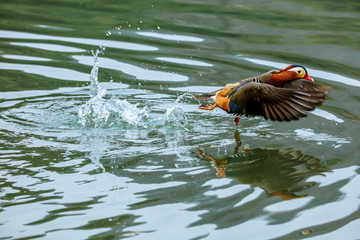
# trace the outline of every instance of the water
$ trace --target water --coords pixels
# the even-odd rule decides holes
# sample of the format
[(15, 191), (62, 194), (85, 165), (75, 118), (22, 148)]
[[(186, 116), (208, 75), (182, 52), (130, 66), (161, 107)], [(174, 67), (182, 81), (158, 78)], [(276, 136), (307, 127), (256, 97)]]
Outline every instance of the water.
[[(120, 239), (124, 238), (141, 239), (235, 239), (359, 239), (360, 215), (359, 140), (359, 93), (360, 81), (358, 61), (360, 52), (359, 1), (336, 2), (286, 1), (212, 1), (151, 1), (113, 2), (109, 1), (55, 2), (45, 0), (36, 3), (23, 1), (1, 3), (0, 40), (0, 184), (0, 239)], [(332, 86), (332, 91), (325, 104), (300, 121), (276, 123), (257, 118), (242, 118), (238, 127), (234, 127), (233, 118), (220, 110), (202, 111), (197, 109), (199, 102), (191, 98), (193, 94), (213, 91), (228, 83), (273, 69), (282, 68), (290, 64), (303, 64), (317, 83)]]

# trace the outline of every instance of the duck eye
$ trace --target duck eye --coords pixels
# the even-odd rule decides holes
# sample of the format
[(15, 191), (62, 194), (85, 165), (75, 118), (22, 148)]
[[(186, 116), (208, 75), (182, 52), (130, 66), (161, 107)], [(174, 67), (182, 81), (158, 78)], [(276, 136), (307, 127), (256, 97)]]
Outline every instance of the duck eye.
[(297, 73), (301, 74), (299, 73), (303, 72), (301, 70), (297, 70)]

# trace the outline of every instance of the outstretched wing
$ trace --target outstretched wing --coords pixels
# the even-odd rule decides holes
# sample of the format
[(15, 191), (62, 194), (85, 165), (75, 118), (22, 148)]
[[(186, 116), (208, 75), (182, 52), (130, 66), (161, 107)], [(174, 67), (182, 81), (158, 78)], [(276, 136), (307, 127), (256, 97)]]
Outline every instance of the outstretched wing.
[(324, 92), (328, 94), (326, 94), (327, 96), (330, 92), (331, 87), (327, 86), (319, 85), (314, 83), (314, 82), (304, 79), (295, 79), (297, 80), (293, 80), (286, 82), (283, 86), (283, 88), (295, 89), (303, 91), (318, 92)]
[(242, 109), (242, 113), (238, 113), (249, 117), (254, 116), (262, 116), (266, 119), (269, 119), (275, 121), (285, 121), (296, 120), (302, 117), (308, 116), (303, 112), (314, 110), (316, 106), (320, 106), (324, 101), (329, 92), (322, 89), (304, 90), (300, 90), (292, 88), (277, 88), (272, 85), (250, 82), (240, 87), (229, 91), (228, 96), (233, 104), (237, 105)]

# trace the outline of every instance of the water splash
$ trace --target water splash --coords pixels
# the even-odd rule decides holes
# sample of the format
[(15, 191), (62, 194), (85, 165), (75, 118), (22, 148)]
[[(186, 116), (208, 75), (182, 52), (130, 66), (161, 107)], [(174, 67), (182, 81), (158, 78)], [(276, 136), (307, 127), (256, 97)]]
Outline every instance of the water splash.
[(127, 100), (105, 99), (95, 96), (86, 103), (80, 107), (79, 112), (79, 122), (85, 127), (104, 127), (121, 126), (125, 127), (128, 125), (132, 126), (147, 127), (146, 120), (148, 117), (148, 113), (146, 108), (138, 108), (137, 105), (130, 104)]
[(101, 53), (102, 53), (102, 51), (97, 49), (94, 54), (93, 50), (92, 53), (94, 57), (94, 65), (91, 71), (90, 76), (90, 96), (92, 97), (96, 97), (101, 98), (105, 95), (106, 91), (104, 88), (100, 87), (98, 79), (99, 63), (98, 58), (98, 54)]
[(188, 119), (185, 113), (179, 105), (179, 102), (184, 99), (184, 98), (189, 96), (193, 97), (192, 95), (188, 93), (185, 93), (181, 95), (175, 100), (174, 104), (171, 108), (167, 109), (164, 115), (164, 117), (166, 120), (166, 122), (164, 123), (169, 124), (178, 127), (188, 127), (188, 123), (189, 123)]
[(85, 127), (111, 127), (115, 125), (120, 125), (123, 123), (134, 126), (141, 126), (146, 127), (144, 120), (148, 118), (148, 112), (146, 108), (141, 109), (136, 105), (131, 104), (126, 100), (120, 100), (112, 98), (108, 99), (105, 98), (106, 94), (106, 89), (101, 87), (98, 80), (99, 63), (97, 58), (99, 53), (103, 52), (97, 49), (93, 54), (94, 58), (94, 65), (91, 71), (90, 78), (90, 92), (89, 94), (91, 98), (79, 108), (78, 115), (80, 124)]
[(184, 128), (188, 128), (188, 119), (185, 113), (180, 106), (180, 101), (192, 94), (185, 93), (176, 98), (172, 106), (165, 111), (159, 118), (157, 113), (151, 113), (151, 106), (139, 107), (139, 103), (135, 104), (129, 103), (126, 99), (120, 100), (112, 96), (108, 97), (106, 89), (100, 86), (98, 78), (99, 67), (98, 54), (103, 53), (99, 49), (93, 52), (94, 60), (94, 64), (90, 76), (90, 91), (89, 95), (91, 98), (78, 109), (79, 123), (84, 127), (106, 128), (114, 126), (124, 128), (130, 127), (143, 128), (168, 126)]

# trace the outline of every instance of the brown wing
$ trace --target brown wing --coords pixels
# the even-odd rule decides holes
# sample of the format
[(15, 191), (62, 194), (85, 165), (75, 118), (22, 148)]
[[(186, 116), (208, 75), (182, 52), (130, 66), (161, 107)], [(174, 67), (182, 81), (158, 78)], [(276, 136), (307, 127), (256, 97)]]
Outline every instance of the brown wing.
[(323, 92), (327, 92), (327, 96), (330, 92), (331, 87), (327, 86), (324, 86), (316, 84), (314, 82), (304, 79), (297, 79), (295, 80), (289, 81), (284, 84), (283, 88), (297, 89), (298, 90), (314, 92), (322, 91)]
[[(231, 89), (230, 92), (236, 91), (236, 88), (241, 85), (247, 82), (255, 82), (259, 81), (263, 83), (266, 83), (270, 81), (271, 79), (271, 74), (275, 72), (278, 72), (278, 70), (271, 70), (267, 72), (258, 76), (256, 76), (248, 78), (242, 80), (231, 84), (228, 84), (224, 87)], [(197, 95), (193, 96), (193, 99), (200, 100), (207, 100), (214, 101), (214, 99), (212, 97), (216, 95), (218, 91), (222, 90), (220, 89), (209, 93)]]
[(329, 92), (319, 90), (307, 91), (285, 88), (277, 88), (271, 85), (251, 82), (237, 89), (232, 89), (229, 93), (230, 101), (240, 106), (243, 111), (243, 115), (251, 117), (252, 116), (262, 116), (266, 119), (269, 119), (275, 121), (285, 121), (296, 120), (302, 117), (308, 116), (303, 112), (314, 110), (316, 106), (318, 106), (322, 104)]

